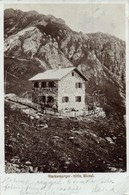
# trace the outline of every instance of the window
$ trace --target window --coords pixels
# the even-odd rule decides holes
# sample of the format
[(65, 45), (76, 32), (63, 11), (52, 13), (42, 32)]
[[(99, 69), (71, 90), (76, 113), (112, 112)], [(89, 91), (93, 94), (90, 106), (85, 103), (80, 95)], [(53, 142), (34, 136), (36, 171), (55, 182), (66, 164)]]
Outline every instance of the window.
[(75, 84), (76, 88), (82, 88), (82, 83), (79, 82)]
[(46, 82), (42, 82), (41, 85), (42, 88), (45, 88), (46, 86)]
[(81, 96), (76, 96), (75, 98), (76, 102), (81, 102)]
[(55, 82), (54, 81), (50, 81), (48, 84), (49, 87), (55, 87)]
[(34, 82), (34, 87), (37, 88), (39, 87), (39, 82)]
[(69, 101), (69, 97), (68, 96), (64, 96), (63, 98), (62, 96), (62, 102), (68, 102)]
[(74, 72), (72, 72), (72, 76), (74, 76)]
[(48, 96), (47, 99), (48, 104), (50, 101), (51, 103), (54, 102), (54, 97), (50, 96)]

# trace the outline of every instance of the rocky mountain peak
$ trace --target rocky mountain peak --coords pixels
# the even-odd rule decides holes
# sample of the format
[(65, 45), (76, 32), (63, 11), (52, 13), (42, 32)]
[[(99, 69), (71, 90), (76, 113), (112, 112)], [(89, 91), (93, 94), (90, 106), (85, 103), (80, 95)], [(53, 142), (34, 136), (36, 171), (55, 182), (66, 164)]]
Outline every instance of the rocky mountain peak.
[[(10, 59), (7, 63), (7, 65), (12, 57), (14, 61), (25, 60), (33, 62), (35, 65), (37, 72), (34, 73), (36, 74), (40, 69), (45, 70), (57, 67), (59, 63), (63, 67), (67, 67), (73, 65), (79, 68), (89, 79), (89, 85), (88, 93), (92, 94), (94, 90), (95, 90), (99, 87), (102, 92), (110, 99), (111, 94), (114, 94), (113, 99), (110, 103), (113, 102), (113, 104), (117, 101), (118, 95), (122, 103), (125, 92), (125, 42), (113, 36), (99, 32), (97, 33), (91, 33), (85, 34), (81, 32), (77, 33), (78, 32), (73, 31), (67, 26), (63, 20), (50, 15), (46, 16), (47, 15), (39, 14), (34, 11), (24, 12), (19, 10), (7, 9), (4, 14), (5, 42), (5, 57)], [(25, 73), (23, 69), (21, 77), (25, 78)], [(117, 89), (115, 92), (111, 87), (111, 86)], [(33, 76), (30, 71), (29, 77)], [(19, 69), (19, 65), (17, 63), (16, 67)], [(5, 62), (5, 68), (6, 70), (6, 60)]]

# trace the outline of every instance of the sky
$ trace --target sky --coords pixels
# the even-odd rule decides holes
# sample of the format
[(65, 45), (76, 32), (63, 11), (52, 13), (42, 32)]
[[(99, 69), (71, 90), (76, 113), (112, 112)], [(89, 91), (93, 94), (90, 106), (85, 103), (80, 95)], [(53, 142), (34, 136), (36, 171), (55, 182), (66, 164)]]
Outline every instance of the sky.
[(99, 4), (86, 4), (88, 3), (81, 4), (77, 3), (77, 4), (64, 3), (60, 4), (44, 4), (46, 3), (41, 4), (35, 3), (37, 4), (30, 3), (32, 4), (5, 4), (5, 9), (8, 8), (19, 9), (23, 11), (27, 11), (34, 10), (38, 11), (40, 13), (47, 15), (53, 15), (58, 18), (62, 18), (71, 29), (78, 32), (82, 31), (84, 33), (90, 33), (101, 32), (110, 34), (115, 36), (121, 39), (125, 40), (125, 4), (107, 4), (103, 3)]

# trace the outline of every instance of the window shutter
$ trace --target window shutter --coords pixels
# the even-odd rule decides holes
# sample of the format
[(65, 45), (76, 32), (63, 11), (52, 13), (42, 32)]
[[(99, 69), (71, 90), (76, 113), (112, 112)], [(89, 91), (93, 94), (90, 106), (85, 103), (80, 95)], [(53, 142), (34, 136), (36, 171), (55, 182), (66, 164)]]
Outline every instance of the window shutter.
[(69, 100), (69, 97), (66, 97), (66, 102), (70, 101)]
[(82, 88), (82, 83), (79, 83), (79, 88)]

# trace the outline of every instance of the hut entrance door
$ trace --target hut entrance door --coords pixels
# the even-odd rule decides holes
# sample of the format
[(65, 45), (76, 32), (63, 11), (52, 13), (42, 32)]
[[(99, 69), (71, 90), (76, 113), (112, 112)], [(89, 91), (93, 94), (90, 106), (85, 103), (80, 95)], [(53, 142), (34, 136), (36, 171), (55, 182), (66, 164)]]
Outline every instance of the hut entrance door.
[(48, 96), (47, 101), (47, 103), (53, 103), (54, 101), (54, 97), (50, 96)]
[(47, 98), (47, 103), (48, 107), (51, 107), (51, 109), (54, 103), (54, 97), (50, 96), (49, 96)]
[(47, 107), (52, 107), (54, 103), (54, 97), (52, 96), (42, 96), (42, 101), (45, 105)]

